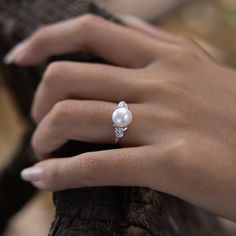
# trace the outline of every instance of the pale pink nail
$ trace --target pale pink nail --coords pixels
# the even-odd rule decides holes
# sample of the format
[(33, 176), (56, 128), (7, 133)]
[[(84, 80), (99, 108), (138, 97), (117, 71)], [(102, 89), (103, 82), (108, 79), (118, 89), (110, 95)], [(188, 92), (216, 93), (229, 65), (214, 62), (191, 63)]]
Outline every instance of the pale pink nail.
[(9, 51), (5, 56), (3, 60), (4, 63), (7, 64), (11, 64), (15, 62), (20, 55), (24, 52), (26, 48), (28, 43), (27, 41), (24, 41), (19, 43)]
[(41, 181), (43, 176), (43, 168), (41, 167), (31, 167), (29, 168), (23, 169), (20, 174), (22, 179), (26, 181), (34, 182), (39, 181)]

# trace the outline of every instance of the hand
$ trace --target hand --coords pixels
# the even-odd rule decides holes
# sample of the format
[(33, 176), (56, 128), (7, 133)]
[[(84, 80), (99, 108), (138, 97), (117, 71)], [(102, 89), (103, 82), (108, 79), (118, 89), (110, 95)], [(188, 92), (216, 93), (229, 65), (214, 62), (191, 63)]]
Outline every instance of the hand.
[[(30, 168), (23, 171), (21, 176), (41, 189), (56, 190), (89, 186), (119, 185), (124, 186), (143, 186), (171, 194), (219, 215), (236, 220), (236, 105), (236, 72), (220, 65), (210, 59), (203, 50), (189, 40), (161, 30), (155, 30), (142, 24), (132, 25), (137, 30), (117, 25), (95, 16), (85, 15), (83, 17), (43, 27), (10, 53), (5, 61), (23, 65), (33, 65), (45, 61), (49, 56), (64, 53), (87, 51), (97, 55), (113, 64), (114, 66), (97, 64), (66, 62), (56, 62), (49, 65), (35, 96), (31, 114), (38, 125), (32, 141), (35, 152), (42, 161)], [(114, 143), (114, 134), (111, 117), (117, 102), (125, 100), (133, 114), (133, 121), (121, 142), (122, 149), (109, 150), (85, 153), (75, 157), (59, 159), (50, 159), (50, 153), (69, 140), (75, 140), (100, 143)]]

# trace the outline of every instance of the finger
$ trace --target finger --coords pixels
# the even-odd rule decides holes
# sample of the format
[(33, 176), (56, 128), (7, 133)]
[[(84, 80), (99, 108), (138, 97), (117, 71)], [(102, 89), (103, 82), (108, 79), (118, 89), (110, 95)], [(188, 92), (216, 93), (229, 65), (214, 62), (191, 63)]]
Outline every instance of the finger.
[(126, 148), (109, 150), (85, 153), (75, 157), (69, 158), (51, 159), (38, 163), (32, 168), (24, 170), (22, 174), (23, 179), (30, 181), (38, 188), (47, 190), (56, 191), (64, 189), (73, 188), (96, 186), (147, 186), (146, 180), (147, 180), (148, 171), (147, 167), (149, 164), (146, 159), (148, 151), (148, 147), (135, 147), (131, 148)]
[(21, 65), (32, 65), (40, 63), (47, 59), (49, 56), (80, 51), (85, 51), (90, 52), (114, 64), (127, 67), (142, 67), (147, 65), (161, 55), (166, 47), (165, 43), (158, 42), (147, 36), (138, 32), (117, 24), (108, 21), (96, 16), (90, 15), (83, 15), (85, 16), (46, 26), (38, 31), (23, 43), (23, 47), (17, 46), (17, 54), (14, 59), (14, 62)]
[(140, 92), (143, 90), (142, 84), (137, 82), (137, 77), (132, 70), (116, 67), (106, 65), (66, 62), (56, 62), (49, 66), (37, 91), (35, 96), (32, 108), (32, 115), (36, 122), (39, 122), (51, 109), (57, 102), (67, 99), (99, 100), (102, 101), (116, 102), (123, 100), (127, 102), (139, 102), (145, 94)]
[[(74, 140), (95, 143), (115, 143), (114, 129), (112, 119), (112, 114), (117, 104), (113, 103), (96, 101), (88, 101), (68, 100), (58, 103), (40, 123), (37, 128), (33, 136), (32, 144), (36, 154), (40, 159), (44, 158), (70, 140)], [(149, 140), (152, 136), (151, 128), (145, 128), (145, 123), (146, 118), (142, 114), (143, 113), (141, 106), (137, 104), (129, 104), (130, 109), (135, 117), (136, 114), (140, 119), (137, 121), (133, 120), (120, 143), (124, 146), (132, 146), (143, 145), (144, 139)], [(145, 133), (149, 132), (149, 138), (145, 138)], [(142, 135), (138, 134), (142, 128)]]

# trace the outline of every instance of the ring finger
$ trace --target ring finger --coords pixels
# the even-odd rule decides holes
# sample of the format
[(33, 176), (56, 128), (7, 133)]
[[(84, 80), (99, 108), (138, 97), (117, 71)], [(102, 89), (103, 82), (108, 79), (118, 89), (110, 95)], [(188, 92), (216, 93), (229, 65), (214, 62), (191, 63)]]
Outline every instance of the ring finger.
[[(95, 143), (114, 143), (114, 132), (112, 120), (112, 114), (117, 104), (110, 102), (79, 100), (66, 100), (56, 104), (40, 123), (37, 128), (33, 137), (33, 146), (36, 153), (40, 158), (42, 158), (56, 150), (65, 143), (70, 140), (74, 140)], [(145, 133), (148, 133), (151, 138), (151, 126), (148, 132), (148, 126), (144, 127), (145, 122), (141, 122), (142, 118), (139, 117), (144, 113), (140, 104), (129, 104), (129, 108), (135, 116), (137, 115), (140, 119), (135, 121), (134, 119), (121, 142), (126, 146), (134, 146), (143, 145), (144, 143), (143, 139), (146, 140)], [(142, 128), (142, 137), (137, 133)]]

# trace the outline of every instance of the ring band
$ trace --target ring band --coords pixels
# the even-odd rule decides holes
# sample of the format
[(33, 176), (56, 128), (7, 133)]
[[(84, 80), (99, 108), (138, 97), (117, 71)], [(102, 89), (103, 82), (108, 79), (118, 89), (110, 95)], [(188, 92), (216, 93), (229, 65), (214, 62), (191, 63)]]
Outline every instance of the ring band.
[(126, 102), (122, 101), (120, 102), (119, 102), (112, 114), (112, 118), (114, 130), (115, 136), (115, 143), (119, 143), (120, 139), (122, 139), (126, 130), (127, 130), (129, 125), (131, 124), (133, 116), (131, 111), (129, 110), (128, 105)]

